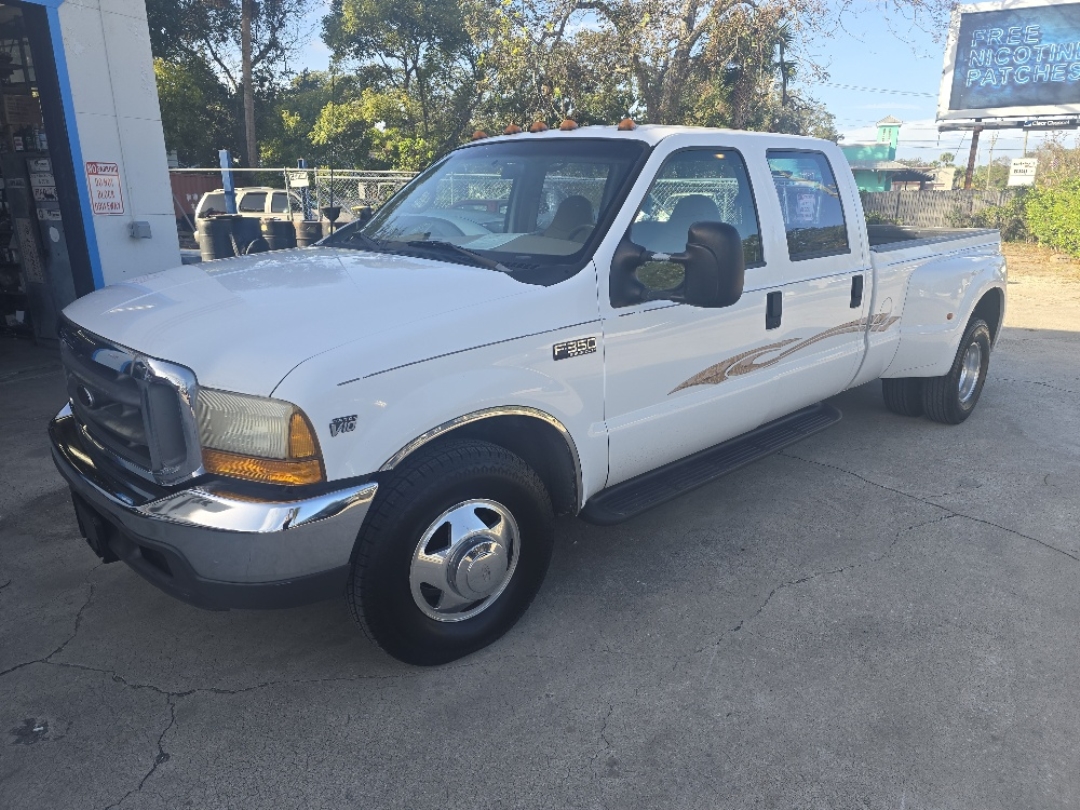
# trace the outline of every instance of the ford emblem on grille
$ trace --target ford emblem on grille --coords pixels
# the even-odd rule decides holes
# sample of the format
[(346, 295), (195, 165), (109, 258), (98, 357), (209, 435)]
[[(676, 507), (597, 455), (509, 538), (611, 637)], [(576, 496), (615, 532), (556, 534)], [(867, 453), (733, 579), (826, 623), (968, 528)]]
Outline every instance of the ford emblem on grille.
[(94, 394), (85, 386), (78, 386), (76, 393), (78, 399), (81, 404), (88, 409), (94, 409), (97, 404)]

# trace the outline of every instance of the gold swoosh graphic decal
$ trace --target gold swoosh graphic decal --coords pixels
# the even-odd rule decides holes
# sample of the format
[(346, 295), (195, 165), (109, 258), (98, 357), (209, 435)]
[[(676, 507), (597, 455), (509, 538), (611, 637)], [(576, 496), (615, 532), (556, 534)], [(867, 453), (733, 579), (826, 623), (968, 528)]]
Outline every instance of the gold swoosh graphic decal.
[[(899, 316), (891, 316), (887, 313), (881, 313), (869, 319), (864, 318), (846, 323), (804, 339), (790, 338), (741, 353), (711, 366), (683, 382), (671, 391), (669, 395), (693, 386), (719, 384), (732, 377), (738, 376), (775, 365), (787, 357), (825, 339), (867, 329), (876, 332), (886, 331), (899, 320)], [(772, 356), (764, 360), (760, 359), (775, 352)]]

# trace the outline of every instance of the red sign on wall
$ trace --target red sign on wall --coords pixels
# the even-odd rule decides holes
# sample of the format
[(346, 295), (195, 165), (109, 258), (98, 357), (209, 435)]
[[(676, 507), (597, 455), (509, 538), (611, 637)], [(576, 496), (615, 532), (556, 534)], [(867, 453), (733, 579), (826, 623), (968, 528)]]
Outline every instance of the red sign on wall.
[(85, 163), (93, 214), (98, 215), (121, 215), (125, 212), (118, 164), (89, 161)]

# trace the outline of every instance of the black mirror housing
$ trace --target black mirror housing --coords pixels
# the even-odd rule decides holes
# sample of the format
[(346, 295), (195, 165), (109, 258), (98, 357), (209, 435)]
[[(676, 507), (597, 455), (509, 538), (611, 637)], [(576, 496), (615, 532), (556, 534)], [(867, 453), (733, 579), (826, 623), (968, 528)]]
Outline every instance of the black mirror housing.
[(682, 293), (686, 303), (696, 306), (714, 308), (731, 306), (741, 298), (745, 279), (745, 263), (742, 242), (737, 230), (731, 224), (715, 222), (698, 222), (689, 226), (686, 252), (671, 258), (684, 264), (686, 272)]
[[(682, 253), (669, 255), (652, 252), (632, 242), (627, 235), (622, 239), (613, 256), (610, 280), (610, 299), (613, 307), (622, 307), (649, 300), (670, 300), (705, 308), (720, 308), (733, 305), (741, 298), (745, 277), (745, 262), (741, 239), (736, 228), (729, 224), (717, 222), (696, 222), (689, 227), (686, 250)], [(681, 264), (685, 267), (685, 280), (676, 289), (659, 291), (651, 289), (636, 278), (635, 273), (638, 267), (650, 260), (669, 261)]]

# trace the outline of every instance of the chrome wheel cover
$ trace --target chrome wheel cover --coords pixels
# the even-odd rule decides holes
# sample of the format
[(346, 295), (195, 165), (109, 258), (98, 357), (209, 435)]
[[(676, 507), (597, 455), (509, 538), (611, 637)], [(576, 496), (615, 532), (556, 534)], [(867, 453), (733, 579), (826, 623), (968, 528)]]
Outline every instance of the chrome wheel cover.
[(974, 342), (966, 350), (961, 365), (958, 386), (959, 400), (961, 404), (967, 405), (973, 397), (977, 387), (981, 373), (982, 351), (980, 343)]
[(410, 587), (414, 602), (425, 615), (437, 621), (456, 622), (472, 618), (487, 609), (497, 600), (512, 578), (520, 556), (520, 532), (514, 517), (506, 507), (492, 500), (479, 499), (459, 503), (445, 512), (429, 525), (413, 552), (409, 574)]

